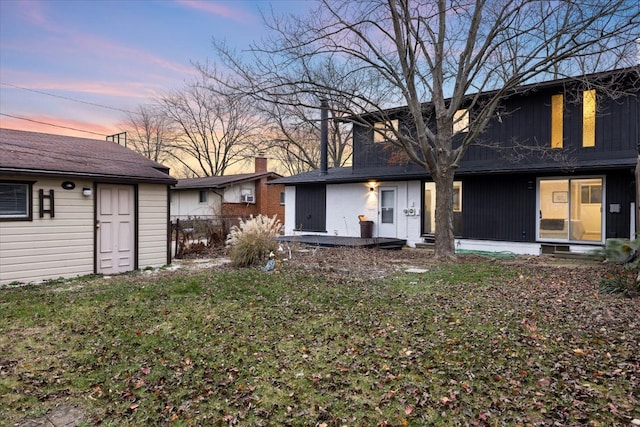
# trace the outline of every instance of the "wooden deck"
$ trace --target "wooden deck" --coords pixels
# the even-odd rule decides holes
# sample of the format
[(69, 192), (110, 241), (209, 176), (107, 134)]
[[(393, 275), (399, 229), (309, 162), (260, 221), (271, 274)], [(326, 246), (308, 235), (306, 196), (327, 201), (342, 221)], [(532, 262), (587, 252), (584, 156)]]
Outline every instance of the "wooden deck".
[(391, 238), (376, 237), (374, 238), (367, 238), (336, 236), (320, 235), (296, 235), (294, 236), (282, 236), (277, 239), (281, 242), (296, 243), (320, 247), (343, 247), (366, 248), (374, 248), (396, 250), (402, 249), (406, 244), (406, 240)]

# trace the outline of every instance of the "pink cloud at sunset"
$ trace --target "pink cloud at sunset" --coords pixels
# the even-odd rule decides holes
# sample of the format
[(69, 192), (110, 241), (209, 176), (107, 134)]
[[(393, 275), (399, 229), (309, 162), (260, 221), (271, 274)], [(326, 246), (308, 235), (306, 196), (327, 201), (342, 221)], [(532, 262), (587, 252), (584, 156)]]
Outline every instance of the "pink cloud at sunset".
[[(123, 122), (127, 114), (138, 106), (151, 103), (158, 95), (176, 90), (197, 75), (193, 63), (215, 62), (212, 38), (226, 40), (240, 48), (261, 37), (266, 27), (261, 24), (260, 9), (267, 9), (289, 13), (294, 9), (305, 10), (313, 4), (303, 0), (270, 1), (229, 0), (121, 1), (32, 0), (26, 1), (0, 0), (0, 126), (54, 133), (73, 133), (67, 127), (110, 134), (118, 132), (118, 124)], [(37, 122), (51, 123), (52, 127)]]
[[(233, 7), (228, 7), (221, 3), (204, 2), (199, 0), (176, 0), (177, 3), (188, 8), (194, 9), (233, 20), (237, 22), (241, 22), (245, 23), (254, 22), (255, 20), (254, 16), (241, 9)], [(232, 4), (240, 4), (238, 3), (229, 3)]]
[(105, 126), (86, 121), (67, 119), (59, 119), (51, 117), (41, 116), (34, 116), (28, 117), (28, 127), (25, 123), (25, 120), (0, 115), (0, 128), (6, 128), (11, 129), (62, 135), (96, 139), (103, 139), (107, 135), (113, 134), (118, 132), (117, 128), (109, 126)]

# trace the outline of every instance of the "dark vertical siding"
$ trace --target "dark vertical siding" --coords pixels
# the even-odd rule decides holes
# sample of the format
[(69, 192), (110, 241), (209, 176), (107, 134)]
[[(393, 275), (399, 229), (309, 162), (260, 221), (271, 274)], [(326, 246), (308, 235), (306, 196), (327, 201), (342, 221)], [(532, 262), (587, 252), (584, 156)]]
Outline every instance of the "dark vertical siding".
[(302, 231), (326, 232), (326, 185), (298, 185), (296, 188), (296, 202), (295, 206), (296, 212), (296, 218), (295, 229)]
[[(466, 152), (461, 167), (470, 170), (504, 169), (507, 165), (512, 164), (517, 167), (523, 163), (546, 168), (563, 168), (568, 162), (580, 164), (580, 160), (607, 159), (635, 157), (636, 145), (640, 143), (640, 97), (637, 92), (612, 99), (601, 91), (597, 92), (596, 129), (596, 147), (582, 147), (583, 106), (582, 97), (582, 88), (560, 86), (546, 87), (509, 97), (502, 102), (499, 111), (479, 138)], [(373, 131), (369, 128), (354, 124), (354, 169), (390, 166), (393, 150), (390, 144), (373, 143)], [(556, 94), (564, 94), (564, 110), (563, 131), (564, 149), (560, 151), (565, 157), (554, 160), (551, 155), (559, 152), (550, 149), (551, 129), (551, 97)], [(400, 125), (412, 134), (412, 123), (404, 117)], [(526, 150), (523, 146), (533, 146), (545, 150)]]
[[(629, 238), (630, 230), (630, 205), (635, 199), (635, 181), (633, 171), (630, 169), (626, 171), (607, 174), (606, 181), (606, 204), (603, 208), (606, 216), (606, 238)], [(620, 204), (620, 213), (613, 213), (609, 211), (612, 204)]]
[[(535, 230), (537, 217), (536, 212), (536, 192), (537, 178), (533, 175), (511, 175), (507, 176), (493, 176), (471, 177), (463, 179), (463, 204), (464, 238), (532, 242), (536, 241)], [(606, 238), (628, 238), (630, 231), (630, 205), (635, 199), (635, 183), (633, 171), (631, 169), (621, 172), (610, 172), (606, 174), (606, 204), (603, 208), (605, 212), (606, 226)], [(620, 213), (609, 212), (611, 204), (620, 204)]]
[(519, 176), (483, 176), (463, 178), (463, 212), (464, 230), (463, 237), (473, 239), (484, 239), (529, 242), (535, 242), (535, 223), (536, 215), (535, 208), (536, 204), (535, 177), (527, 175)]

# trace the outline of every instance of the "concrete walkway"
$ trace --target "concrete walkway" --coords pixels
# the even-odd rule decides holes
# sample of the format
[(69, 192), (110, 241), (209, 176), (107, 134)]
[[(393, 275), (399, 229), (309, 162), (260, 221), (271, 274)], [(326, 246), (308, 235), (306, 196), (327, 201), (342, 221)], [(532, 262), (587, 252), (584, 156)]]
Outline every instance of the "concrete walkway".
[(27, 419), (15, 425), (18, 427), (74, 427), (85, 421), (85, 413), (81, 409), (71, 406), (63, 406), (54, 409), (45, 415), (43, 416)]

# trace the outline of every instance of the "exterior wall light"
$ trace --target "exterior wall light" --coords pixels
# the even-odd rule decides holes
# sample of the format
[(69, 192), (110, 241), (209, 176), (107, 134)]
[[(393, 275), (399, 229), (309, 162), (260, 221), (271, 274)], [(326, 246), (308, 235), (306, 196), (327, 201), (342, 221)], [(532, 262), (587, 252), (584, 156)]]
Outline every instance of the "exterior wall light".
[(90, 197), (92, 194), (92, 189), (90, 188), (84, 187), (82, 191), (83, 196)]

